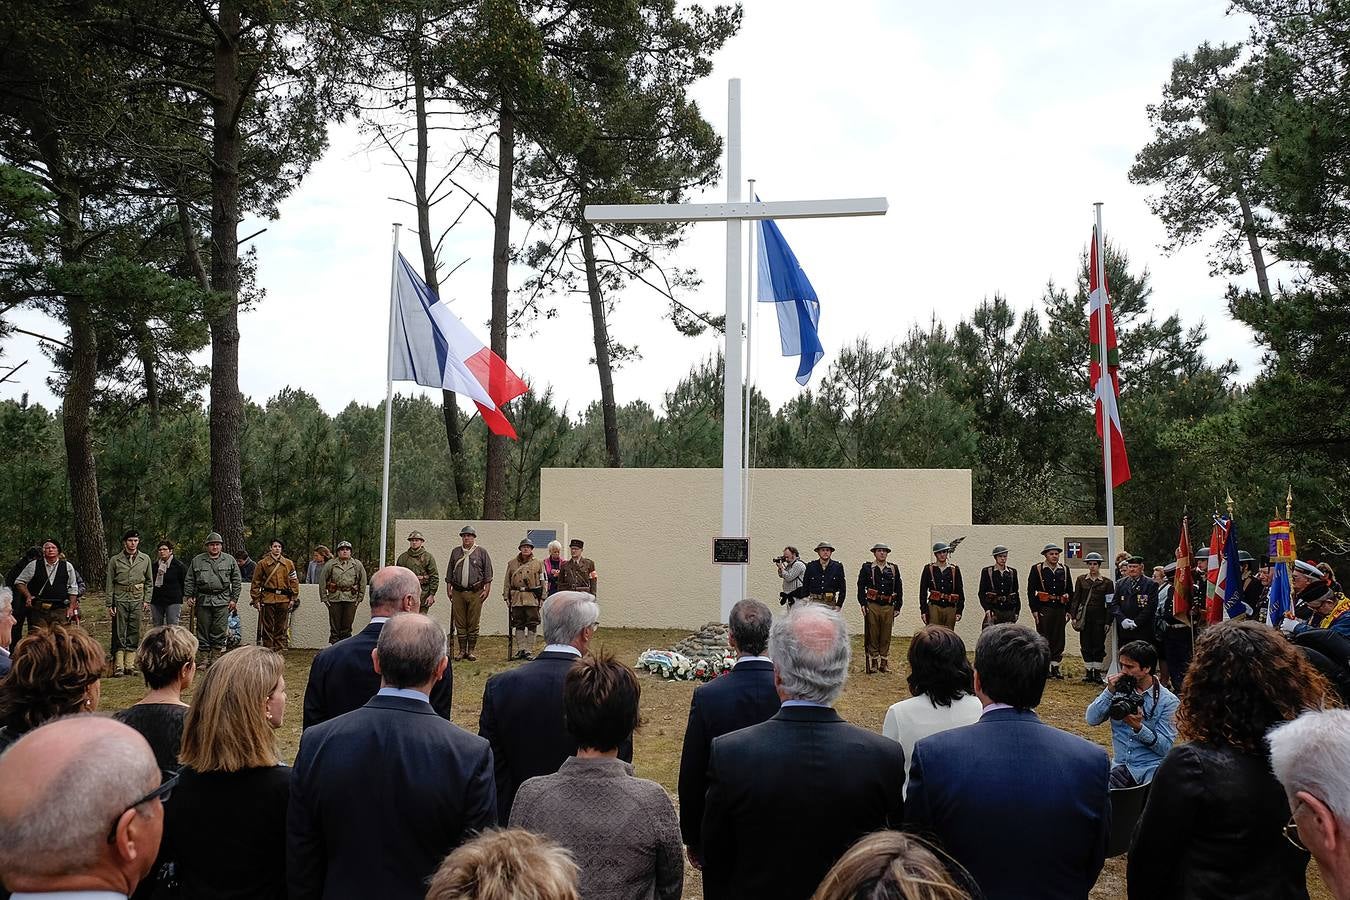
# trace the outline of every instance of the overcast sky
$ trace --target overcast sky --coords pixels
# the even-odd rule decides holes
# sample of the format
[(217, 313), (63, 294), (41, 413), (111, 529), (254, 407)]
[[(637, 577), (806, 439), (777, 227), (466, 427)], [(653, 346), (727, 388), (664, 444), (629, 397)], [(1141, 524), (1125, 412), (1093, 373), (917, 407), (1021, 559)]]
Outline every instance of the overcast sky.
[[(1202, 42), (1243, 40), (1247, 22), (1225, 14), (1226, 0), (1144, 0), (933, 3), (795, 0), (746, 0), (742, 30), (717, 57), (714, 74), (694, 89), (702, 110), (725, 133), (727, 78), (742, 78), (744, 171), (764, 200), (887, 196), (891, 211), (883, 218), (784, 221), (782, 228), (822, 300), (821, 332), (827, 355), (816, 370), (815, 386), (839, 348), (865, 333), (875, 342), (898, 340), (916, 320), (954, 322), (998, 291), (1020, 310), (1037, 303), (1048, 280), (1072, 286), (1078, 258), (1090, 237), (1094, 201), (1104, 201), (1106, 235), (1151, 271), (1157, 312), (1178, 311), (1186, 325), (1207, 324), (1209, 357), (1236, 360), (1243, 380), (1255, 373), (1260, 358), (1246, 329), (1226, 315), (1223, 280), (1209, 278), (1204, 247), (1163, 255), (1164, 230), (1146, 207), (1147, 190), (1130, 184), (1125, 176), (1135, 154), (1150, 138), (1145, 106), (1158, 99), (1173, 58)], [(331, 149), (255, 244), (266, 300), (243, 315), (240, 377), (243, 393), (262, 403), (287, 384), (312, 392), (331, 413), (354, 400), (375, 404), (384, 394), (391, 222), (416, 220), (390, 197), (409, 195), (406, 179), (387, 154), (369, 151), (353, 127), (334, 128)], [(611, 319), (612, 335), (643, 353), (615, 376), (619, 402), (642, 398), (656, 406), (694, 362), (717, 351), (719, 337), (683, 338), (662, 317), (668, 304), (653, 292), (631, 289)], [(559, 301), (560, 317), (510, 341), (508, 363), (537, 386), (549, 385), (574, 414), (599, 398), (588, 307), (579, 295)], [(492, 234), (486, 215), (473, 209), (447, 239), (446, 260), (469, 260), (442, 289), (458, 314), (486, 341)], [(724, 303), (724, 225), (697, 225), (673, 263), (698, 268), (705, 284), (689, 305), (720, 313)], [(760, 316), (758, 385), (776, 406), (796, 393), (795, 360), (779, 358), (772, 316)], [(30, 339), (16, 335), (4, 348), (10, 364), (32, 360), (15, 380), (0, 386), (0, 396), (53, 402), (44, 382), (51, 366)], [(22, 327), (48, 332), (57, 327), (28, 312), (12, 317)], [(416, 262), (416, 240), (404, 234), (403, 251)], [(520, 267), (511, 273), (514, 287), (530, 274)], [(724, 200), (724, 186), (699, 199)], [(463, 205), (451, 199), (444, 217)]]

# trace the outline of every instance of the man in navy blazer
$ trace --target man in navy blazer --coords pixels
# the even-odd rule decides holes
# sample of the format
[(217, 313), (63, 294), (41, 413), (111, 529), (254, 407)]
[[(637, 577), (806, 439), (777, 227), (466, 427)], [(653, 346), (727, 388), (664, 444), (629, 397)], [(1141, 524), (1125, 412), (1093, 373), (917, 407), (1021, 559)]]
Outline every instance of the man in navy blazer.
[(1032, 710), (1041, 700), (1051, 659), (1047, 640), (1022, 624), (999, 624), (983, 630), (976, 644), (974, 689), (985, 709), (979, 722), (919, 740), (913, 754), (906, 806), (909, 829), (932, 837), (973, 876), (986, 899), (1039, 898), (1085, 900), (1103, 867), (1110, 825), (1108, 782), (1110, 763), (1104, 748), (1042, 723)]
[(772, 619), (770, 609), (758, 600), (744, 599), (734, 605), (729, 616), (728, 641), (738, 657), (731, 672), (695, 690), (691, 702), (681, 758), (678, 785), (680, 827), (690, 861), (697, 867), (701, 866), (701, 831), (707, 783), (707, 766), (713, 738), (766, 721), (779, 711), (780, 701), (774, 682), (772, 661), (765, 655)]
[(707, 900), (730, 898), (772, 898), (776, 900), (806, 900), (846, 849), (867, 833), (903, 823), (904, 751), (898, 743), (844, 721), (832, 707), (844, 688), (850, 656), (849, 638), (841, 612), (820, 604), (800, 604), (774, 620), (769, 641), (776, 687), (783, 708), (769, 720), (713, 739), (702, 833), (703, 884)]
[[(380, 690), (381, 680), (371, 661), (382, 628), (391, 615), (419, 610), (421, 588), (416, 575), (404, 567), (390, 566), (379, 569), (370, 581), (371, 621), (362, 631), (324, 649), (313, 659), (304, 697), (302, 729), (306, 729), (361, 707)], [(452, 672), (448, 666), (443, 676), (430, 691), (431, 704), (439, 715), (448, 720), (452, 717)]]
[[(576, 755), (577, 745), (564, 723), (562, 700), (564, 678), (572, 665), (586, 653), (599, 623), (599, 607), (593, 594), (560, 590), (545, 601), (540, 617), (547, 647), (533, 660), (516, 669), (491, 676), (485, 686), (478, 733), (490, 742), (494, 755), (499, 825), (507, 826), (516, 790), (528, 778), (556, 773), (566, 758)], [(619, 758), (632, 762), (632, 743), (630, 738), (620, 746)]]
[(287, 830), (287, 881), (291, 900), (340, 900), (379, 897), (383, 900), (421, 900), (429, 880), (447, 853), (496, 822), (496, 800), (491, 749), (486, 741), (440, 718), (429, 703), (429, 693), (448, 665), (445, 633), (435, 621), (415, 612), (392, 617), (381, 631), (374, 661), (383, 681), (378, 693), (359, 709), (310, 728), (303, 734), (292, 777)]

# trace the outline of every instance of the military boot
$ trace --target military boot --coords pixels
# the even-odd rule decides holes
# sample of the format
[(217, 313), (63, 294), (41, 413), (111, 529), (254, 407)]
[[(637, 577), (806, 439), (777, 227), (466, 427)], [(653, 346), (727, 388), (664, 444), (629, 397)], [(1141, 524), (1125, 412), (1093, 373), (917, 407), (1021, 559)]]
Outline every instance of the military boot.
[(125, 660), (125, 651), (117, 649), (114, 653), (114, 665), (112, 677), (117, 678), (123, 677), (125, 670), (124, 664)]
[(884, 656), (879, 657), (878, 669), (880, 673), (889, 673), (888, 661), (888, 657)]
[(871, 675), (874, 671), (874, 659), (871, 654), (867, 654), (865, 658), (865, 674)]
[(458, 651), (455, 657), (456, 660), (465, 660), (467, 653), (467, 640), (461, 637), (458, 641)]
[(477, 642), (477, 638), (469, 638), (466, 642), (466, 648), (463, 658), (468, 661), (476, 661), (477, 657), (474, 652), (475, 647)]

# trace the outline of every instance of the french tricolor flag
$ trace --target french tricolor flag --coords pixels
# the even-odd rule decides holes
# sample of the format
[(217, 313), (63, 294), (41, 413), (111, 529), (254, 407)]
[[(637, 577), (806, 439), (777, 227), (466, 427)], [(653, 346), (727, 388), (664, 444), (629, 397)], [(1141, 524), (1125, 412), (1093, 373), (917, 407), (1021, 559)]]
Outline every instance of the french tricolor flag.
[(517, 438), (517, 433), (502, 411), (504, 405), (527, 391), (528, 387), (501, 359), (479, 340), (451, 310), (437, 298), (400, 252), (394, 281), (390, 363), (392, 380), (409, 381), (428, 387), (449, 390), (470, 398), (474, 401), (486, 425), (492, 433)]

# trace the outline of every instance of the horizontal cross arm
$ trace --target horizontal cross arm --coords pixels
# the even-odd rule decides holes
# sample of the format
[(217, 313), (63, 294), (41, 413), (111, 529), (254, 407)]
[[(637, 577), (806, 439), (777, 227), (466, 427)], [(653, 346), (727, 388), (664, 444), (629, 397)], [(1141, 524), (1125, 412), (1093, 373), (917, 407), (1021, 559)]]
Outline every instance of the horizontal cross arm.
[(587, 205), (583, 213), (588, 221), (598, 223), (688, 222), (707, 221), (818, 218), (884, 215), (889, 208), (885, 197), (867, 198), (757, 202), (721, 203), (639, 204)]

